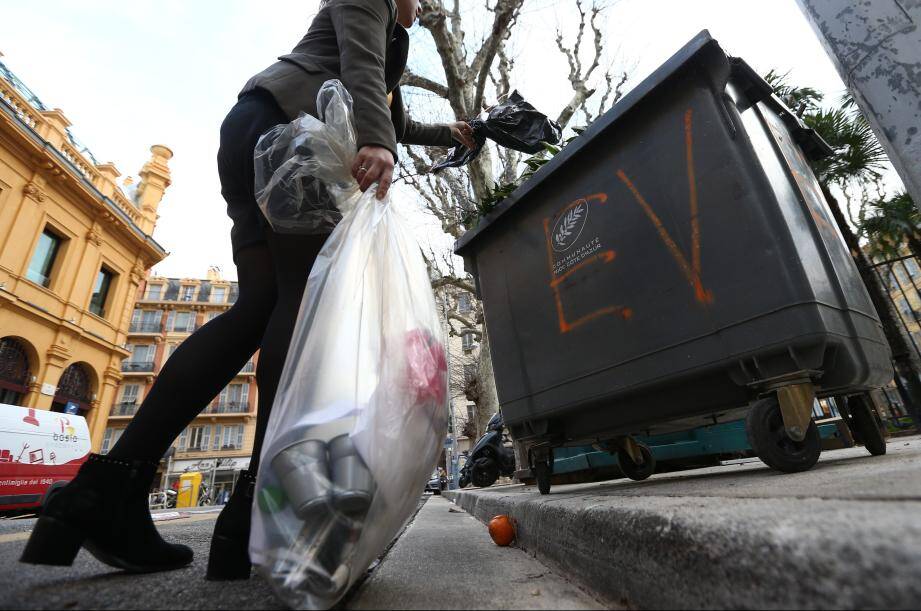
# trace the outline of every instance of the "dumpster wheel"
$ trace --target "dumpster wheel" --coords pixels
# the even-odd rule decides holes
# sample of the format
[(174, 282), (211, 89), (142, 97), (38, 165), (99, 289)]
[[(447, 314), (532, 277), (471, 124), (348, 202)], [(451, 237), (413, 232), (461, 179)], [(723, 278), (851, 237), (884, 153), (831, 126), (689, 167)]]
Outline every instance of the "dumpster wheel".
[(642, 481), (647, 479), (655, 473), (656, 461), (649, 447), (644, 444), (636, 443), (636, 447), (642, 455), (643, 462), (640, 464), (636, 464), (628, 451), (622, 447), (617, 449), (617, 457), (620, 468), (629, 479), (636, 481)]
[(531, 452), (530, 457), (531, 469), (539, 491), (540, 495), (549, 495), (551, 488), (551, 481), (553, 473), (554, 458), (552, 449), (546, 449), (537, 453)]
[(782, 413), (777, 398), (773, 396), (753, 402), (746, 419), (746, 430), (749, 442), (756, 454), (765, 464), (773, 469), (787, 473), (794, 473), (809, 470), (816, 464), (821, 453), (821, 438), (815, 421), (810, 420), (803, 441), (795, 441), (787, 434)]
[(858, 395), (847, 398), (847, 411), (850, 417), (845, 419), (856, 441), (861, 442), (870, 454), (876, 456), (886, 455), (887, 447), (885, 438), (877, 422), (870, 404), (866, 395)]

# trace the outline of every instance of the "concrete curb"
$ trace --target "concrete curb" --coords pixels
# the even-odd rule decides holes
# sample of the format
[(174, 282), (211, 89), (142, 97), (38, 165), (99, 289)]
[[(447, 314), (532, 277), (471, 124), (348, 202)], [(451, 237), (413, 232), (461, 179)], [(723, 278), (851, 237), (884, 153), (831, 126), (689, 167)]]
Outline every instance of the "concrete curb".
[(917, 502), (807, 498), (732, 498), (697, 496), (608, 496), (585, 490), (540, 496), (534, 488), (516, 487), (446, 492), (446, 497), (483, 522), (504, 513), (516, 519), (519, 546), (602, 598), (639, 608), (918, 608), (921, 598), (918, 569), (921, 565), (921, 505)]

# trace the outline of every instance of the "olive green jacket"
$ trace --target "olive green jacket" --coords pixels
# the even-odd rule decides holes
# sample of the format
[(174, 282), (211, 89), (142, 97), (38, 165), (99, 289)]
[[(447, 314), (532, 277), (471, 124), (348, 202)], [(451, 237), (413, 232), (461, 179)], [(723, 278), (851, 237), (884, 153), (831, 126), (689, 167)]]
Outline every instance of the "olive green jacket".
[[(353, 98), (358, 146), (375, 145), (387, 148), (396, 156), (396, 143), (448, 146), (455, 145), (449, 127), (445, 125), (421, 125), (406, 116), (398, 84), (405, 68), (409, 44), (408, 34), (396, 21), (396, 8), (393, 0), (331, 0), (318, 11), (307, 33), (291, 52), (247, 82), (240, 94), (259, 88), (269, 91), (291, 121), (303, 111), (317, 117), (316, 98), (321, 85), (329, 79), (340, 79)], [(392, 92), (393, 98), (389, 108), (387, 97)]]

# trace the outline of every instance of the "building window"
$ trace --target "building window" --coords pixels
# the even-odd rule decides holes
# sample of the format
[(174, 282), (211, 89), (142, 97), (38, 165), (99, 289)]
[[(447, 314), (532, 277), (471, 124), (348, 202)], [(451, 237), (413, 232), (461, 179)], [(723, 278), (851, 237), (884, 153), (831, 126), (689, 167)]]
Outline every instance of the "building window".
[(207, 320), (209, 323), (212, 319), (213, 320), (222, 314), (224, 312), (218, 311), (213, 311), (209, 313), (208, 312)]
[(105, 317), (105, 309), (110, 289), (112, 285), (115, 274), (103, 266), (98, 273), (94, 287), (89, 309), (94, 314), (100, 317)]
[(917, 277), (921, 271), (915, 259), (914, 258), (910, 258), (903, 261), (908, 271), (909, 275), (913, 278)]
[(147, 290), (147, 300), (157, 301), (162, 300), (163, 287), (163, 283), (155, 283), (153, 284), (149, 284)]
[(213, 450), (241, 450), (243, 446), (244, 425), (216, 425), (213, 444)]
[(131, 351), (131, 355), (130, 360), (127, 360), (122, 363), (122, 371), (129, 372), (153, 372), (155, 367), (155, 345), (129, 345), (125, 348)]
[(180, 437), (180, 442), (179, 451), (205, 451), (209, 449), (211, 438), (211, 425), (207, 426), (200, 426), (188, 428)]
[(33, 282), (47, 288), (50, 284), (50, 278), (56, 258), (64, 240), (49, 229), (45, 229), (39, 239), (38, 244), (29, 265), (27, 273), (27, 278)]
[(476, 379), (477, 375), (477, 365), (473, 363), (469, 363), (464, 365), (464, 380), (465, 384), (469, 384)]
[(196, 286), (192, 285), (186, 285), (182, 287), (181, 294), (181, 300), (188, 302), (192, 301), (194, 296)]
[(461, 293), (458, 297), (458, 311), (461, 313), (469, 313), (472, 309), (471, 298), (469, 293)]
[(244, 413), (248, 411), (248, 398), (249, 384), (235, 383), (224, 388), (219, 395), (217, 408), (219, 412), (230, 413)]
[(173, 312), (170, 312), (169, 319), (168, 328), (170, 331), (186, 333), (194, 331), (194, 312)]
[(137, 384), (128, 384), (123, 387), (122, 397), (121, 402), (124, 404), (136, 404), (139, 394), (139, 390), (140, 386)]
[(133, 312), (130, 331), (136, 333), (159, 333), (161, 329), (162, 312), (158, 310), (143, 310), (137, 309)]
[(224, 303), (226, 299), (226, 287), (212, 287), (210, 299), (211, 303)]
[(124, 429), (119, 429), (107, 428), (105, 431), (104, 436), (100, 450), (100, 455), (106, 455), (114, 446), (120, 438), (124, 431)]
[(466, 407), (467, 415), (467, 421), (470, 422), (474, 421), (475, 413), (475, 403), (469, 402)]
[(462, 334), (462, 342), (464, 351), (472, 351), (476, 345), (475, 335), (471, 332), (467, 332)]

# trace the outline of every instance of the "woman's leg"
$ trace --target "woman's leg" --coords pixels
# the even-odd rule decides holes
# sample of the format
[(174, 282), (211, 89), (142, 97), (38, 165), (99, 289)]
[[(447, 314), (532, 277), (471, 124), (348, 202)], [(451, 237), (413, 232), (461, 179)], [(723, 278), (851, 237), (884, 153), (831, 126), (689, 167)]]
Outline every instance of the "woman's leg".
[(216, 523), (208, 565), (207, 579), (219, 581), (245, 579), (249, 578), (251, 570), (248, 552), (251, 523), (251, 510), (255, 489), (255, 480), (264, 438), (273, 402), (293, 332), (310, 269), (327, 236), (299, 236), (275, 234), (267, 231), (267, 239), (272, 256), (274, 269), (274, 280), (278, 288), (276, 301), (262, 339), (256, 375), (259, 390), (256, 434), (249, 469), (242, 474), (230, 502), (225, 507)]
[(159, 461), (176, 438), (239, 372), (259, 346), (276, 305), (277, 290), (272, 256), (266, 244), (262, 242), (241, 250), (235, 257), (238, 272), (239, 296), (236, 302), (228, 311), (209, 322), (179, 345), (162, 369), (155, 383), (145, 398), (139, 410), (109, 455), (115, 459)]
[(267, 239), (274, 263), (276, 283), (278, 288), (278, 298), (262, 339), (256, 375), (259, 392), (257, 422), (254, 446), (249, 469), (253, 474), (257, 471), (264, 438), (277, 388), (289, 348), (309, 273), (329, 234), (300, 236), (267, 232)]

